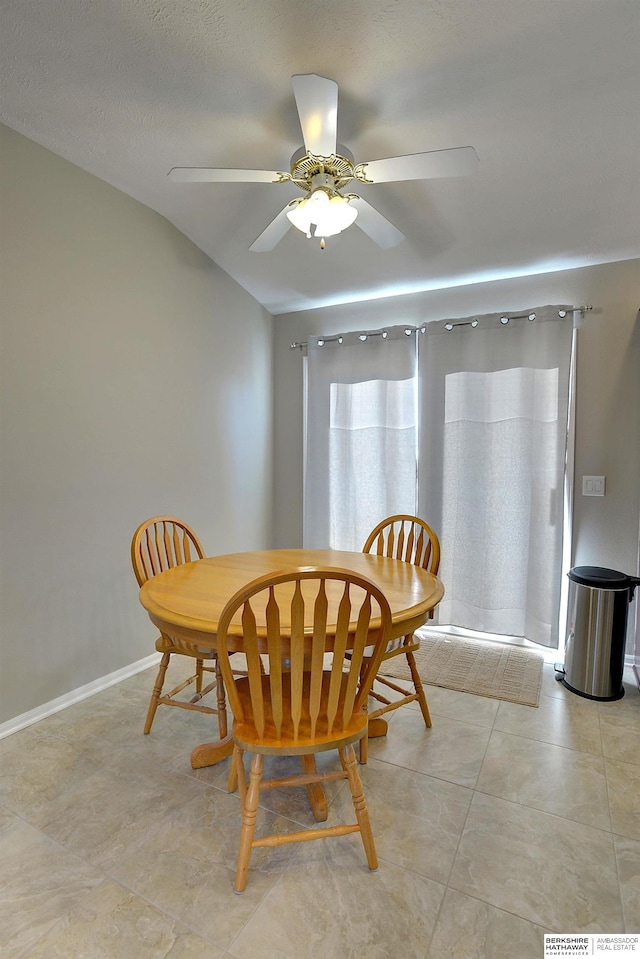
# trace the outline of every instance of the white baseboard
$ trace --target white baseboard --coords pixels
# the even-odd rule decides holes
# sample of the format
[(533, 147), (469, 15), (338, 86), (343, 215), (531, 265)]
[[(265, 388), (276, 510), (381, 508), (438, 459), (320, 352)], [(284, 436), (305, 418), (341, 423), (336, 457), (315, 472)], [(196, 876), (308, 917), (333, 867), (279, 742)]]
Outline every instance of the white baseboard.
[(92, 696), (158, 663), (160, 658), (160, 653), (154, 653), (149, 656), (78, 688), (58, 698), (20, 715), (0, 725), (0, 740), (68, 707)]

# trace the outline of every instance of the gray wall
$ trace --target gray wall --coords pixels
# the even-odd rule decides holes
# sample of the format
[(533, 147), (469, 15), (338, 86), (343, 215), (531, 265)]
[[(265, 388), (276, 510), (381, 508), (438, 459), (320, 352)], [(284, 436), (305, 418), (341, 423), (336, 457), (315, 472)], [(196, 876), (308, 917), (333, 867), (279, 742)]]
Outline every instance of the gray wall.
[(139, 604), (128, 552), (132, 533), (141, 520), (158, 513), (177, 514), (195, 527), (210, 553), (271, 546), (273, 411), (272, 353), (273, 317), (161, 216), (5, 127), (1, 127), (2, 176), (1, 303), (0, 573), (1, 577), (0, 724), (151, 654), (156, 633)]
[[(305, 340), (309, 334), (327, 334), (406, 323), (414, 326), (429, 320), (460, 317), (496, 311), (517, 311), (552, 303), (592, 304), (595, 310), (585, 315), (578, 332), (576, 419), (574, 538), (572, 565), (603, 565), (632, 573), (638, 569), (640, 493), (640, 259), (412, 295), (277, 316), (275, 320), (275, 490), (274, 513), (276, 546), (300, 544), (302, 537), (302, 379), (303, 361), (299, 350), (290, 350), (290, 342)], [(581, 496), (582, 475), (606, 475), (606, 496), (602, 498)]]

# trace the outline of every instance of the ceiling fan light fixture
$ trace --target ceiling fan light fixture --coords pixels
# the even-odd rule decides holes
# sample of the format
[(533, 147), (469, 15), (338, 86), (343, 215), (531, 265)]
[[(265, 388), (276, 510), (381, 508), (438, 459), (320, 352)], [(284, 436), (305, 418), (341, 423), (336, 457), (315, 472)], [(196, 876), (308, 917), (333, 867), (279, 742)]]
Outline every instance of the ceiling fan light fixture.
[(322, 208), (328, 206), (329, 202), (329, 198), (326, 192), (321, 189), (317, 189), (308, 196), (297, 202), (293, 208), (287, 212), (287, 217), (294, 227), (309, 236), (311, 233), (311, 228), (312, 224), (316, 224), (322, 215)]
[(307, 197), (299, 201), (286, 215), (292, 225), (302, 232), (308, 237), (312, 235), (312, 226), (316, 226), (313, 235), (320, 237), (332, 236), (341, 232), (353, 223), (357, 215), (357, 209), (349, 204), (348, 199), (336, 193), (330, 194), (323, 188), (317, 188)]

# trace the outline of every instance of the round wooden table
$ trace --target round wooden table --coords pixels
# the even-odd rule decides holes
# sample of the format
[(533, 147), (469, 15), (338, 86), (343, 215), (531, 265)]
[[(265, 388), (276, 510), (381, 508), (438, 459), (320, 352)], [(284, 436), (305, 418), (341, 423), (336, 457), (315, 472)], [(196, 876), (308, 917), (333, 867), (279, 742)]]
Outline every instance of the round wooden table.
[[(423, 625), (427, 621), (430, 610), (434, 608), (443, 596), (444, 588), (437, 576), (407, 562), (359, 552), (306, 549), (300, 548), (237, 553), (211, 557), (181, 565), (161, 573), (147, 581), (140, 590), (140, 602), (161, 632), (195, 642), (200, 646), (216, 649), (216, 633), (220, 615), (227, 602), (235, 592), (257, 577), (292, 567), (330, 566), (351, 570), (370, 579), (383, 591), (390, 605), (392, 616), (392, 638), (402, 637)], [(195, 769), (211, 765), (231, 755), (233, 738), (229, 735), (223, 739), (197, 746), (191, 753), (191, 765)], [(242, 651), (242, 633), (238, 625), (238, 651)]]

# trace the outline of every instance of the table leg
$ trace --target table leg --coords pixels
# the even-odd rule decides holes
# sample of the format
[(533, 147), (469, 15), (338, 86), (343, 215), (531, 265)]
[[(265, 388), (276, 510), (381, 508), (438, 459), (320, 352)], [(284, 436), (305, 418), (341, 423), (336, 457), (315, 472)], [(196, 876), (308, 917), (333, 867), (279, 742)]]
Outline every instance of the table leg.
[[(317, 822), (325, 822), (328, 817), (328, 804), (324, 790), (320, 782), (315, 784), (307, 785), (306, 788), (314, 817)], [(300, 759), (303, 772), (308, 774), (317, 772), (315, 757), (313, 754), (307, 755), (300, 755)]]
[(233, 751), (233, 739), (231, 734), (217, 741), (196, 746), (191, 753), (191, 766), (195, 769), (207, 767), (215, 764), (231, 756)]

